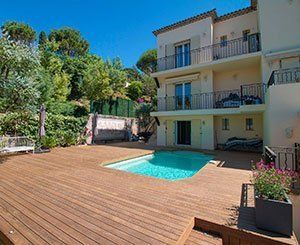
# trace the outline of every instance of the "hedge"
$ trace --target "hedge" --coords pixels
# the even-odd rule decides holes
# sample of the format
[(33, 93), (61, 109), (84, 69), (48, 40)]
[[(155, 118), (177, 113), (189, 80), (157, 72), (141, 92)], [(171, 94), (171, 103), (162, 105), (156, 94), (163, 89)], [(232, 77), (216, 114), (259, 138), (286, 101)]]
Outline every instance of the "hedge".
[(39, 121), (39, 117), (40, 116), (26, 113), (10, 113), (6, 114), (0, 115), (0, 135), (25, 136), (29, 137), (35, 140), (43, 145), (49, 147), (62, 146), (66, 146), (76, 144), (78, 138), (83, 130), (85, 125), (87, 121), (87, 117), (82, 117), (78, 118), (71, 116), (56, 115), (47, 113), (47, 115), (45, 124), (46, 136), (40, 143), (38, 141)]

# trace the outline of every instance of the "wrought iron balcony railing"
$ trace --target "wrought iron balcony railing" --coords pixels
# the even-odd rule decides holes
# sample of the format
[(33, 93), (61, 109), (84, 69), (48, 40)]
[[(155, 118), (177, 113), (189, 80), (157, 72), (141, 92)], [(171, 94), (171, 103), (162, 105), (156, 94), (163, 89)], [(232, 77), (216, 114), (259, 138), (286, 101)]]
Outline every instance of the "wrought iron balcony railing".
[(257, 34), (252, 34), (246, 37), (242, 37), (237, 39), (215, 44), (197, 49), (189, 50), (191, 51), (172, 55), (157, 59), (157, 64), (153, 65), (158, 71), (162, 71), (201, 63), (230, 57), (245, 54), (256, 52), (261, 50), (260, 39), (259, 33), (255, 33)]
[(243, 85), (238, 89), (222, 91), (211, 92), (207, 93), (194, 94), (186, 96), (174, 96), (162, 97), (158, 98), (158, 111), (164, 111), (187, 110), (203, 109), (226, 108), (235, 108), (243, 105), (264, 104), (265, 85), (261, 83), (256, 83), (258, 84)]
[(282, 69), (273, 71), (268, 82), (268, 87), (272, 85), (284, 84), (293, 83), (300, 83), (300, 67), (294, 67), (296, 68)]

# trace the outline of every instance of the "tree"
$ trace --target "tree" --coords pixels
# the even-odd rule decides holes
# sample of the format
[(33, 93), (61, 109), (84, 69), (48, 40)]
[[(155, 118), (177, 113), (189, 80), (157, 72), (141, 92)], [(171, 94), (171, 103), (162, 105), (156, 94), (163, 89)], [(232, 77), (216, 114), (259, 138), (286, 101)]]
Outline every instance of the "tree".
[(141, 82), (137, 81), (132, 81), (127, 88), (127, 96), (131, 99), (135, 101), (142, 96), (142, 91), (143, 93), (142, 89), (143, 85)]
[(57, 52), (60, 54), (72, 57), (81, 56), (87, 54), (89, 50), (89, 43), (81, 36), (80, 32), (76, 30), (71, 28), (66, 27), (58, 30), (52, 30), (49, 35), (49, 41), (57, 44), (57, 50), (51, 50)]
[(141, 81), (143, 85), (142, 90), (143, 95), (147, 96), (153, 99), (156, 96), (157, 92), (157, 87), (155, 82), (153, 78), (150, 76), (146, 74), (143, 74), (141, 78)]
[(132, 81), (140, 81), (142, 79), (142, 75), (140, 71), (138, 70), (136, 66), (131, 67), (133, 68), (126, 68), (123, 70), (127, 73), (127, 77), (129, 84)]
[(63, 70), (70, 75), (70, 84), (71, 90), (68, 99), (71, 100), (77, 100), (81, 98), (82, 97), (82, 93), (80, 89), (81, 84), (83, 80), (84, 71), (87, 69), (89, 62), (90, 62), (94, 59), (93, 55), (86, 55), (84, 56), (72, 58), (71, 57), (67, 57), (64, 59)]
[(46, 46), (48, 41), (47, 34), (46, 35), (45, 31), (41, 31), (39, 35), (39, 39), (38, 43), (39, 45), (39, 49), (44, 49)]
[(18, 42), (22, 42), (28, 45), (28, 44), (32, 44), (35, 41), (36, 37), (36, 33), (33, 28), (31, 28), (28, 24), (16, 22), (14, 21), (11, 21), (7, 22), (1, 27), (2, 31), (4, 37), (6, 37), (10, 40)]
[(40, 64), (39, 54), (34, 48), (20, 43), (16, 43), (12, 41), (8, 40), (4, 38), (0, 38), (0, 78), (8, 79), (9, 75), (13, 73), (19, 76), (27, 76), (31, 73), (35, 71), (35, 70)]
[(53, 55), (53, 56), (50, 57), (48, 62), (47, 69), (50, 73), (52, 77), (53, 86), (54, 92), (53, 98), (59, 101), (65, 101), (70, 93), (70, 77), (67, 73), (63, 71), (63, 63), (61, 59)]
[(125, 72), (120, 58), (116, 58), (111, 61), (109, 60), (105, 63), (105, 67), (107, 72), (109, 76), (110, 82), (110, 86), (113, 92), (113, 96), (115, 97), (119, 97), (125, 94), (125, 88), (127, 80), (127, 75), (126, 70)]
[(37, 104), (40, 94), (37, 88), (37, 84), (32, 77), (28, 77), (12, 76), (7, 79), (0, 80), (0, 111), (7, 113), (7, 112), (20, 111), (18, 112), (29, 111), (35, 111), (37, 108)]
[(106, 70), (103, 62), (104, 61), (96, 59), (89, 63), (89, 64), (87, 68), (84, 73), (83, 80), (83, 81), (80, 88), (82, 92), (87, 99), (91, 101), (97, 101), (105, 99), (107, 99), (113, 95), (113, 91), (110, 87), (110, 82), (109, 75)]
[(142, 71), (148, 75), (156, 70), (156, 67), (157, 53), (156, 49), (151, 49), (146, 51), (141, 55), (141, 56), (137, 62), (136, 66)]

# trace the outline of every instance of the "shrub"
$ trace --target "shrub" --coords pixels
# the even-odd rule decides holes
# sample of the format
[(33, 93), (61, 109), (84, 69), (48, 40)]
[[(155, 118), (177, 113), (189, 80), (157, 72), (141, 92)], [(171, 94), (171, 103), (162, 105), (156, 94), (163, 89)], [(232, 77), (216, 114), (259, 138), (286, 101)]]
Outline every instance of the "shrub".
[(48, 148), (52, 148), (56, 147), (58, 143), (57, 142), (56, 138), (55, 137), (51, 137), (47, 136), (45, 137), (44, 137), (41, 139), (40, 144), (44, 147)]
[(60, 114), (66, 116), (73, 116), (78, 117), (87, 116), (88, 114), (88, 110), (85, 106), (81, 106), (77, 104), (73, 103), (75, 102), (65, 101), (67, 102), (54, 102), (48, 103), (46, 107), (48, 112), (49, 112), (52, 114), (58, 115)]
[[(45, 126), (46, 133), (46, 137), (41, 140), (41, 142), (36, 142), (46, 147), (52, 148), (56, 146), (68, 146), (76, 144), (77, 140), (78, 139), (87, 121), (87, 117), (82, 117), (78, 118), (71, 116), (56, 115), (48, 113), (47, 114)], [(5, 134), (22, 136), (26, 136), (38, 141), (39, 118), (38, 115), (15, 113), (3, 114), (5, 115), (0, 116), (0, 135), (5, 135)]]
[(275, 163), (270, 163), (269, 165), (265, 164), (263, 160), (256, 164), (256, 168), (253, 171), (252, 183), (253, 183), (256, 191), (258, 195), (262, 198), (276, 200), (284, 201), (286, 198), (286, 194), (290, 191), (292, 180), (298, 175), (295, 172), (288, 170), (275, 169)]

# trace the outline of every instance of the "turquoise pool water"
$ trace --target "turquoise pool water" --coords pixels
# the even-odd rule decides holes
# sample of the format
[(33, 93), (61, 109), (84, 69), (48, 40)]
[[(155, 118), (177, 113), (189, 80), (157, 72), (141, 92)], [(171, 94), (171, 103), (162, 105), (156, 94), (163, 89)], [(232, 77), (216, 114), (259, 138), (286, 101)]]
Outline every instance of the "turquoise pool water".
[(157, 178), (171, 180), (175, 180), (187, 178), (192, 176), (195, 174), (209, 162), (213, 157), (209, 155), (187, 151), (158, 151), (153, 154), (112, 164), (107, 166), (107, 167), (121, 170), (138, 174), (143, 175), (151, 176)]

